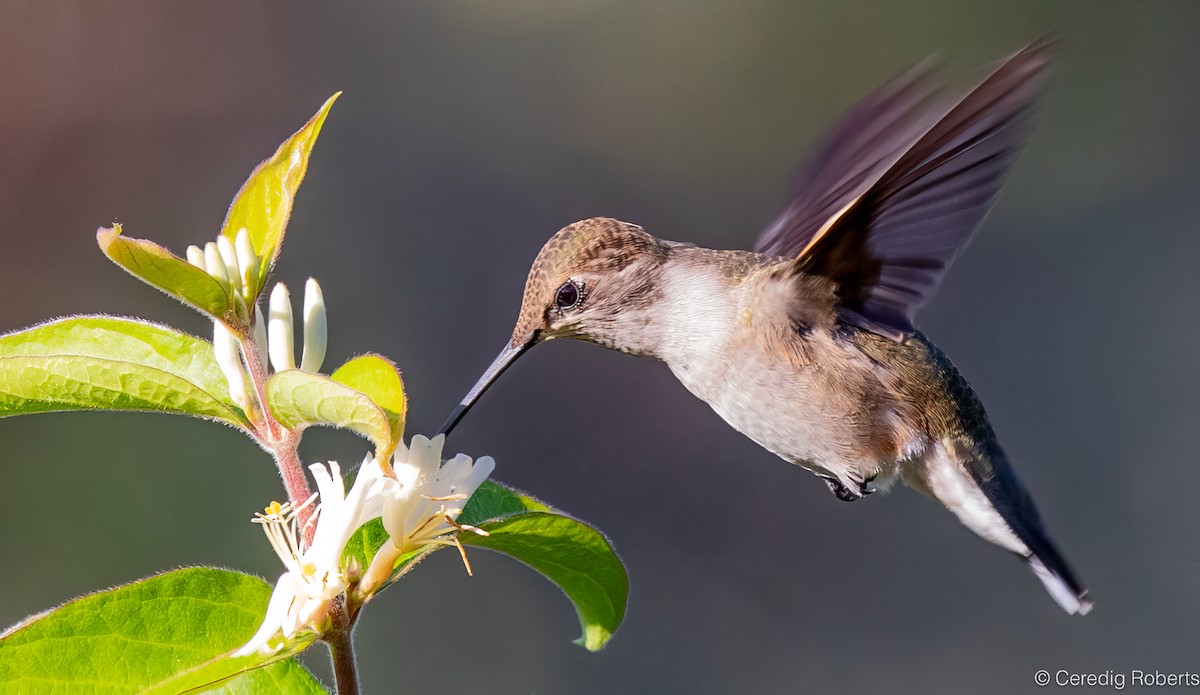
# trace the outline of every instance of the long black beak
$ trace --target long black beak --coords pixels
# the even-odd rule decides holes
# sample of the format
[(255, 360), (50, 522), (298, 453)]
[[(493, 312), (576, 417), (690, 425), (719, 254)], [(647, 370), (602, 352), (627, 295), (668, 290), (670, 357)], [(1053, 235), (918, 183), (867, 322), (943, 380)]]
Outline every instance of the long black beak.
[(482, 375), (464, 398), (454, 409), (445, 423), (439, 431), (443, 434), (448, 434), (459, 422), (470, 408), (501, 374), (525, 352), (537, 342), (537, 333), (531, 335), (523, 342), (515, 345), (511, 343), (507, 344)]

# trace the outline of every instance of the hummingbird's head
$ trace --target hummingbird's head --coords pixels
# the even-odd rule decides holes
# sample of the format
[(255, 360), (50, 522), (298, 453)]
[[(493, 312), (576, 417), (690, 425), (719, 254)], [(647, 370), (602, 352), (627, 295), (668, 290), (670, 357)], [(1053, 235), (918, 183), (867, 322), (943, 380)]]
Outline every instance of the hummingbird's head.
[(653, 295), (653, 271), (666, 259), (666, 246), (639, 226), (609, 218), (591, 218), (570, 225), (557, 232), (542, 248), (532, 265), (526, 283), (521, 310), (509, 345), (514, 346), (566, 337), (600, 343), (610, 347), (622, 347), (616, 331), (629, 315), (637, 313)]
[(499, 375), (522, 354), (537, 343), (564, 337), (580, 339), (619, 349), (629, 349), (622, 337), (636, 331), (636, 324), (648, 315), (644, 310), (655, 292), (654, 272), (666, 258), (669, 247), (637, 226), (609, 218), (590, 218), (572, 224), (558, 231), (543, 247), (532, 264), (525, 287), (521, 309), (511, 339), (452, 414), (441, 431), (448, 432)]

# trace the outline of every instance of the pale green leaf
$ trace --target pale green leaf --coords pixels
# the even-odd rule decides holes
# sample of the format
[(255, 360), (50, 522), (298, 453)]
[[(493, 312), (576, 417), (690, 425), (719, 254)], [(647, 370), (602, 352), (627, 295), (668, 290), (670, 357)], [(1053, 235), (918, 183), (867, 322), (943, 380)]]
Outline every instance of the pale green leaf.
[(392, 438), (391, 428), (386, 415), (367, 395), (322, 375), (296, 370), (287, 370), (273, 375), (268, 379), (266, 390), (268, 405), (276, 420), (287, 428), (302, 428), (314, 425), (330, 426), (352, 430), (370, 439), (378, 451), (386, 451), (391, 446)]
[(196, 416), (225, 422), (240, 427), (246, 426), (242, 413), (190, 382), (169, 372), (124, 361), (65, 355), (0, 357), (0, 417), (35, 413), (77, 410), (107, 410), (155, 412)]
[(115, 223), (112, 228), (101, 228), (97, 233), (97, 241), (102, 251), (114, 262), (146, 283), (214, 318), (224, 320), (232, 326), (244, 326), (245, 318), (238, 318), (231, 287), (151, 241), (122, 237), (122, 226)]
[(389, 457), (403, 435), (407, 406), (407, 401), (400, 373), (394, 363), (382, 356), (375, 354), (366, 354), (349, 360), (330, 375), (331, 379), (367, 395), (384, 413), (388, 419), (392, 434), (391, 448), (385, 452), (379, 452), (380, 456)]
[(228, 656), (256, 632), (264, 613), (272, 588), (260, 579), (232, 571), (209, 568), (189, 568), (166, 573), (77, 599), (7, 630), (0, 638), (0, 693), (152, 693), (158, 695), (201, 691), (219, 685), (231, 692), (272, 692), (254, 689), (263, 684), (297, 685), (297, 692), (320, 692), (318, 683), (289, 666), (278, 666), (261, 676), (246, 676), (253, 670), (290, 657), (311, 643), (311, 636), (268, 658), (258, 655), (234, 659)]
[(306, 669), (292, 658), (263, 667), (245, 672), (213, 688), (195, 692), (229, 695), (328, 695), (328, 690)]
[(97, 315), (85, 315), (59, 319), (19, 331), (0, 336), (0, 357), (70, 355), (130, 362), (172, 374), (188, 381), (229, 406), (235, 406), (229, 395), (228, 384), (216, 361), (211, 343), (171, 328), (138, 319)]
[(254, 297), (261, 291), (277, 258), (291, 212), (295, 195), (306, 173), (310, 155), (330, 108), (341, 92), (328, 99), (319, 110), (304, 126), (281, 145), (274, 155), (261, 163), (253, 172), (234, 198), (223, 225), (222, 234), (234, 240), (241, 229), (247, 230), (259, 261), (258, 275), (252, 288)]

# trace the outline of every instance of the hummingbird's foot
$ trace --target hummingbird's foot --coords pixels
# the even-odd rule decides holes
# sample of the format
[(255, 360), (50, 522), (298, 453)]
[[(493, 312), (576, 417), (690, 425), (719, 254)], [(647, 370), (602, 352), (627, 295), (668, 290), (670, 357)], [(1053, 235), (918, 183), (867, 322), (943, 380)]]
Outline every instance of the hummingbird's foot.
[(853, 488), (846, 485), (838, 478), (824, 476), (820, 476), (824, 481), (830, 490), (839, 500), (849, 502), (856, 501), (876, 491), (874, 488), (868, 488), (868, 484), (871, 480), (863, 481), (854, 481), (855, 484)]

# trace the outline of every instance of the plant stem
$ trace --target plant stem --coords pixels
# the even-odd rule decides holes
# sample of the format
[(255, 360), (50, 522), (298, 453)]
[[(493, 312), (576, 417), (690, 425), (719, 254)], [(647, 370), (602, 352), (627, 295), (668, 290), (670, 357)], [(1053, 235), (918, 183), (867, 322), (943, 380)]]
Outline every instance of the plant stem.
[[(267, 405), (266, 392), (267, 368), (260, 358), (258, 348), (252, 337), (247, 333), (241, 336), (241, 351), (261, 416), (258, 432), (259, 440), (273, 455), (293, 507), (297, 508), (311, 496), (311, 491), (297, 450), (300, 438), (299, 434), (284, 427), (276, 421)], [(307, 523), (313, 512), (312, 507), (306, 507), (298, 512), (298, 521), (307, 542), (311, 543), (316, 527)]]
[[(303, 469), (303, 465), (298, 454), (296, 437), (289, 432), (287, 437), (271, 448), (293, 508), (297, 508), (311, 497), (312, 493)], [(315, 508), (310, 505), (298, 511), (298, 521), (307, 543), (311, 544), (315, 533), (315, 525), (307, 524)]]
[(261, 435), (271, 438), (277, 436), (281, 427), (272, 415), (267, 405), (265, 389), (268, 376), (266, 365), (262, 363), (257, 346), (253, 338), (247, 332), (240, 336), (241, 352), (255, 396), (260, 414), (263, 419), (259, 426)]
[(330, 616), (333, 626), (323, 637), (329, 646), (335, 678), (337, 695), (359, 695), (358, 676), (352, 637), (353, 629), (349, 619), (344, 600), (339, 598), (334, 601), (330, 608)]

